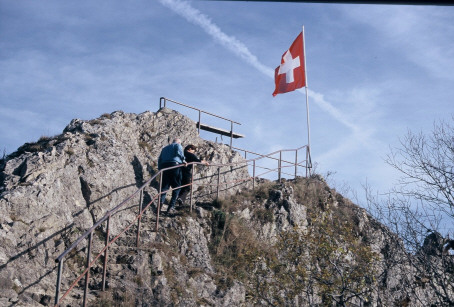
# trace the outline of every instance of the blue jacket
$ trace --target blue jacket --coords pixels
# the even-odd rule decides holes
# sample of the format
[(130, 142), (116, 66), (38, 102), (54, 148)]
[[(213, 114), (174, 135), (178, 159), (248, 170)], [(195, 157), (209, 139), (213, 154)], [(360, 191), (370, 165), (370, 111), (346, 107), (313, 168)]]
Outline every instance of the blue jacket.
[(177, 143), (173, 143), (168, 145), (163, 148), (158, 159), (158, 169), (161, 169), (163, 164), (166, 163), (173, 163), (180, 164), (185, 162), (185, 158), (182, 146)]

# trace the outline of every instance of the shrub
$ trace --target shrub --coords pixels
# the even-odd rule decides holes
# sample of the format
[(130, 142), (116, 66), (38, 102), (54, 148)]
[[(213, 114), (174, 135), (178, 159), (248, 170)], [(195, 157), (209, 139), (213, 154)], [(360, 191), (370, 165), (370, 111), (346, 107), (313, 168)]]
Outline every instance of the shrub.
[(259, 220), (264, 223), (270, 223), (274, 221), (274, 215), (272, 211), (265, 208), (259, 208), (254, 211), (254, 213), (255, 217)]

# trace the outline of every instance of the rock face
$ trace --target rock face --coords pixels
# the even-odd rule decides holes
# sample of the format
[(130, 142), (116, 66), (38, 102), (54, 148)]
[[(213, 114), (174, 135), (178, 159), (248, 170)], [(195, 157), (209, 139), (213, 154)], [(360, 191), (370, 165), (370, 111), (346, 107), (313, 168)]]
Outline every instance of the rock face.
[[(181, 137), (183, 145), (194, 144), (199, 147), (198, 155), (207, 158), (213, 164), (243, 161), (242, 157), (227, 146), (202, 140), (198, 136), (195, 123), (177, 112), (167, 109), (162, 109), (157, 113), (146, 112), (138, 115), (119, 112), (103, 115), (97, 119), (86, 121), (75, 119), (64, 129), (62, 134), (52, 138), (42, 138), (35, 144), (26, 144), (1, 162), (0, 169), (0, 265), (0, 306), (18, 302), (29, 305), (47, 302), (55, 289), (55, 259), (73, 241), (109, 210), (120, 203), (157, 172), (157, 159), (162, 147), (172, 142), (173, 137)], [(237, 165), (221, 168), (221, 182), (249, 178), (247, 167)], [(199, 167), (197, 174), (201, 185), (216, 178), (217, 167)], [(137, 209), (122, 211), (121, 218), (115, 220), (112, 231), (126, 224), (137, 215)], [(201, 187), (194, 192), (210, 198), (213, 187)], [(220, 193), (234, 193), (244, 185)], [(150, 187), (146, 196), (150, 197), (155, 189)]]
[[(0, 306), (53, 306), (57, 273), (55, 259), (108, 211), (119, 204), (157, 173), (157, 158), (162, 148), (178, 136), (185, 143), (199, 146), (198, 155), (210, 161), (210, 167), (197, 167), (194, 194), (196, 204), (191, 211), (187, 206), (180, 208), (175, 216), (161, 216), (157, 232), (155, 210), (148, 209), (142, 218), (139, 247), (136, 247), (138, 196), (112, 217), (110, 240), (128, 225), (133, 224), (109, 249), (106, 292), (101, 291), (103, 256), (90, 270), (88, 306), (258, 306), (431, 306), (434, 291), (418, 282), (411, 261), (399, 238), (361, 209), (328, 187), (320, 176), (277, 182), (260, 180), (252, 191), (246, 164), (242, 157), (227, 146), (202, 140), (198, 137), (195, 123), (177, 112), (162, 108), (158, 113), (145, 112), (140, 115), (115, 112), (90, 121), (74, 120), (57, 137), (40, 139), (36, 144), (26, 144), (0, 162)], [(85, 268), (87, 246), (84, 242), (68, 255), (64, 263), (62, 286), (63, 293)], [(82, 301), (84, 280), (64, 299), (62, 306), (80, 306)], [(93, 233), (93, 256), (104, 247), (106, 228), (105, 223)], [(154, 181), (144, 187), (143, 204), (149, 204), (160, 186)], [(223, 184), (219, 199), (214, 184), (219, 180)], [(220, 168), (216, 164), (230, 164)]]

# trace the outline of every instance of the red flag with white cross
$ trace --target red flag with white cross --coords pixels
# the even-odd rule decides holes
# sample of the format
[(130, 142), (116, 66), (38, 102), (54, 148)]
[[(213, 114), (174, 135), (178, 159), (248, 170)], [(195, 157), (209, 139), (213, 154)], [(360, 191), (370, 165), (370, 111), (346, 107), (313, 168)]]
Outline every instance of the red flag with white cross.
[(304, 53), (303, 33), (301, 32), (297, 37), (289, 49), (283, 54), (280, 65), (275, 70), (275, 91), (273, 92), (273, 96), (282, 93), (290, 92), (302, 87), (306, 86), (305, 66)]

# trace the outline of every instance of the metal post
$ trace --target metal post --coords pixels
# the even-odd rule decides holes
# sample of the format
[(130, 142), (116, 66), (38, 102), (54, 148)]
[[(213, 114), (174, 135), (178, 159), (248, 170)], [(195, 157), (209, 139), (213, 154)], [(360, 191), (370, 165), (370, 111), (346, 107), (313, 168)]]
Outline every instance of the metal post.
[(161, 195), (163, 175), (163, 171), (161, 169), (160, 181), (159, 188), (158, 199), (158, 203), (156, 217), (156, 232), (158, 231), (159, 223), (159, 219), (161, 204)]
[(193, 202), (193, 191), (194, 183), (193, 185), (194, 181), (194, 164), (192, 164), (191, 181), (191, 185), (189, 186), (190, 190), (190, 212), (192, 212)]
[(220, 183), (220, 167), (218, 167), (218, 171), (217, 186), (217, 199), (219, 199), (219, 195)]
[(110, 234), (110, 220), (111, 216), (109, 216), (107, 220), (105, 244), (106, 248), (104, 252), (103, 274), (102, 285), (102, 291), (105, 291), (106, 281), (107, 264), (108, 260), (108, 246)]
[(198, 121), (199, 125), (198, 123), (198, 135), (200, 135), (201, 120), (201, 112), (199, 109)]
[(311, 160), (309, 145), (306, 149), (306, 177), (307, 179), (308, 175), (309, 172), (309, 177), (310, 175), (311, 162), (310, 158)]
[(297, 174), (298, 160), (298, 149), (296, 149), (295, 152), (295, 179), (297, 178)]
[(161, 97), (160, 100), (160, 108), (162, 108), (162, 101), (164, 101), (164, 109), (166, 106), (166, 98), (165, 97)]
[(91, 232), (89, 236), (89, 240), (87, 254), (87, 260), (86, 265), (87, 271), (85, 281), (84, 293), (83, 302), (83, 306), (86, 307), (87, 299), (88, 286), (89, 282), (90, 274), (90, 263), (92, 242), (93, 236), (93, 232)]
[(55, 303), (54, 305), (57, 306), (59, 301), (60, 290), (61, 282), (61, 278), (63, 263), (63, 258), (62, 258), (59, 263), (58, 266), (57, 281), (56, 286)]
[(232, 148), (233, 133), (233, 123), (234, 122), (230, 121), (231, 123), (230, 138), (230, 148)]
[(280, 153), (278, 163), (278, 180), (280, 183), (281, 179), (281, 165), (282, 155), (282, 151), (278, 152)]
[(256, 164), (256, 160), (253, 160), (253, 191), (255, 188), (255, 176)]
[[(308, 91), (307, 69), (306, 60), (305, 39), (304, 27), (305, 26), (302, 27), (303, 45), (304, 64), (305, 82), (306, 103), (307, 132), (308, 141), (307, 154), (310, 160), (311, 155), (310, 148), (311, 144), (310, 133), (310, 125), (309, 112)], [(308, 160), (307, 158), (306, 161)]]
[(142, 210), (143, 204), (142, 206), (143, 200), (143, 188), (140, 192), (139, 201), (139, 215), (137, 229), (136, 241), (136, 245), (137, 249), (139, 247), (140, 233), (141, 224), (142, 214)]

